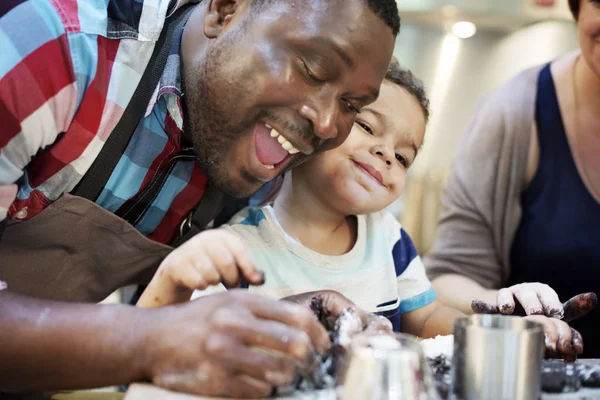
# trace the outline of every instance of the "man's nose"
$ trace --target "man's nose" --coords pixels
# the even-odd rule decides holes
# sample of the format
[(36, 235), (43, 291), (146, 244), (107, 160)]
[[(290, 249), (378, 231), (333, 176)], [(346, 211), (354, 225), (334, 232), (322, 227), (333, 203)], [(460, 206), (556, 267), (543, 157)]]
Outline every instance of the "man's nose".
[(337, 100), (329, 99), (331, 100), (315, 102), (311, 104), (307, 103), (303, 104), (300, 108), (300, 115), (311, 122), (314, 128), (315, 133), (321, 140), (330, 140), (335, 139), (338, 135), (337, 120), (339, 116), (339, 105)]

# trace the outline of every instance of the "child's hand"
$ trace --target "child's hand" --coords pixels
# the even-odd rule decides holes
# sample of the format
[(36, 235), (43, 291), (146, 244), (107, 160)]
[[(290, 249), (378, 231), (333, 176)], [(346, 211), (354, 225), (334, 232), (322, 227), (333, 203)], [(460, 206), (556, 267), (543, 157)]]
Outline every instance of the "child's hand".
[(153, 279), (138, 301), (138, 306), (147, 307), (157, 307), (189, 300), (194, 290), (203, 290), (210, 286), (217, 285), (222, 282), (229, 288), (240, 287), (243, 279), (253, 285), (260, 285), (264, 283), (264, 273), (257, 270), (250, 256), (237, 236), (223, 229), (215, 229), (202, 232), (195, 236), (168, 255), (159, 267)]

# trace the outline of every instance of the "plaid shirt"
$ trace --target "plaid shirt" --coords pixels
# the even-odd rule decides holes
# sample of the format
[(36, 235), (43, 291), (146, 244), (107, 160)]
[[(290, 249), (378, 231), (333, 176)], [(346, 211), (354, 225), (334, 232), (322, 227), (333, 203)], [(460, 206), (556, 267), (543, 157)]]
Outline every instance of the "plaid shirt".
[[(27, 220), (35, 216), (64, 193), (72, 190), (92, 164), (126, 108), (149, 60), (166, 18), (189, 0), (12, 0), (0, 2), (0, 190), (0, 221), (7, 219), (11, 223)], [(98, 199), (97, 204), (131, 222), (141, 233), (156, 241), (167, 243), (174, 238), (182, 220), (201, 198), (207, 185), (207, 179), (194, 161), (193, 151), (181, 144), (182, 120), (179, 47), (182, 33), (172, 45), (165, 70), (144, 118), (139, 124), (129, 144)]]

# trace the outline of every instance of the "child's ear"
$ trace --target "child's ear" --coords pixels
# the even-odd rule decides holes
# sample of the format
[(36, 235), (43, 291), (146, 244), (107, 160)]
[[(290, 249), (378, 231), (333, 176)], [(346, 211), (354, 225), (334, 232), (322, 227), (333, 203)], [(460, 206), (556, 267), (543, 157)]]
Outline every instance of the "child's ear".
[(208, 0), (208, 3), (204, 20), (204, 33), (207, 38), (215, 38), (227, 27), (234, 17), (236, 13), (240, 12), (245, 4), (249, 0)]

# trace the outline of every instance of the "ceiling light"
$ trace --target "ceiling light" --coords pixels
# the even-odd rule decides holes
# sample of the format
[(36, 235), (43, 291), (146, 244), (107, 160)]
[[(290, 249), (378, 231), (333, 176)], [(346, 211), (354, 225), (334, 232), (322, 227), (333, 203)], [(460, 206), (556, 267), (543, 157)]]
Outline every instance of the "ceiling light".
[(477, 30), (475, 24), (471, 22), (467, 21), (461, 21), (454, 24), (451, 29), (452, 33), (457, 37), (462, 39), (466, 39), (474, 36)]

